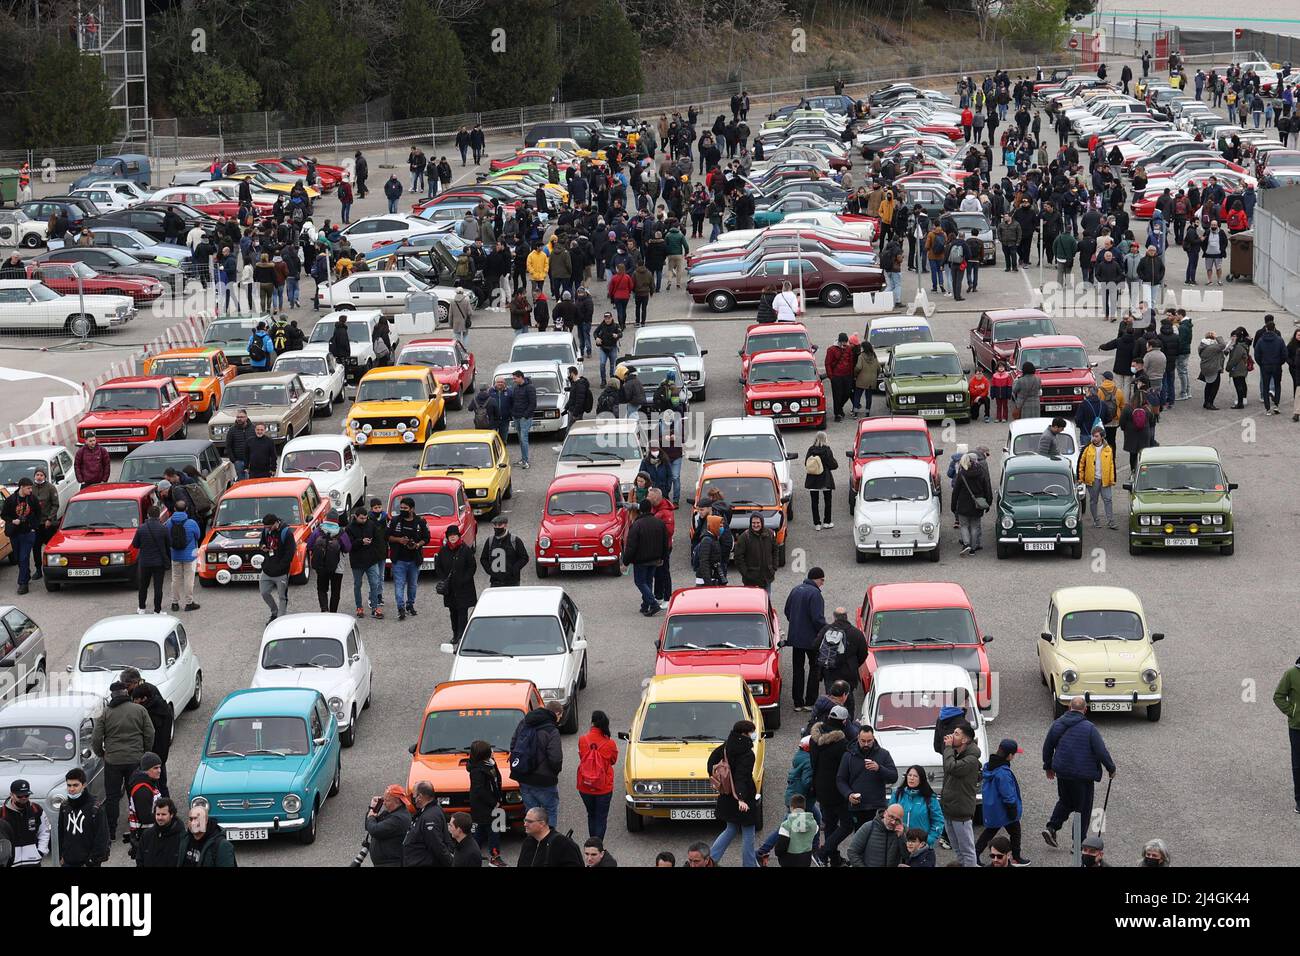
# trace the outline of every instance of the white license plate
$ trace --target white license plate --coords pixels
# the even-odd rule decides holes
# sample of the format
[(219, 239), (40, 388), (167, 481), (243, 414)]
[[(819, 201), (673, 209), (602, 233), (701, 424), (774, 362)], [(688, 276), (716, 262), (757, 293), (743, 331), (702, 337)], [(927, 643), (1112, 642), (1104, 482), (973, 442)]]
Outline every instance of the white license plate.
[(565, 561), (561, 560), (560, 565), (562, 570), (571, 571), (590, 571), (594, 569), (594, 561)]
[(435, 565), (435, 561), (431, 560), (422, 562), (420, 567), (421, 571), (429, 571), (434, 569)]
[(1057, 405), (1043, 405), (1043, 411), (1070, 411), (1074, 406), (1070, 404), (1059, 404)]
[(670, 820), (711, 820), (715, 819), (715, 810), (711, 808), (674, 808), (670, 810)]
[(1167, 547), (1197, 547), (1199, 543), (1199, 539), (1193, 538), (1174, 538), (1166, 537), (1163, 544)]
[(376, 430), (371, 432), (370, 437), (373, 438), (388, 438), (397, 437), (399, 433), (394, 430)]
[(912, 556), (914, 552), (913, 547), (902, 547), (898, 548), (882, 548), (880, 552), (882, 557), (893, 557)]
[(128, 446), (124, 444), (118, 444), (116, 445), (108, 445), (104, 446), (106, 451), (110, 453), (124, 453), (128, 451)]
[(799, 423), (799, 418), (796, 416), (778, 416), (774, 418), (774, 423), (779, 426), (782, 425), (794, 425)]
[(258, 573), (232, 573), (231, 578), (231, 582), (253, 582), (259, 580), (260, 574)]
[(84, 569), (69, 569), (67, 572), (68, 577), (97, 577), (101, 576), (102, 570), (99, 568), (88, 568)]
[(943, 418), (947, 413), (945, 409), (939, 408), (937, 409), (921, 409), (918, 413), (921, 417), (932, 418)]
[(1128, 712), (1132, 710), (1132, 703), (1123, 701), (1106, 702), (1090, 701), (1087, 708), (1092, 711), (1099, 712), (1107, 711), (1114, 712)]
[(1024, 544), (1024, 549), (1028, 551), (1053, 551), (1055, 547), (1055, 542), (1028, 542)]
[(269, 830), (266, 828), (259, 828), (255, 829), (229, 829), (225, 831), (226, 837), (233, 841), (248, 841), (265, 840), (269, 839)]

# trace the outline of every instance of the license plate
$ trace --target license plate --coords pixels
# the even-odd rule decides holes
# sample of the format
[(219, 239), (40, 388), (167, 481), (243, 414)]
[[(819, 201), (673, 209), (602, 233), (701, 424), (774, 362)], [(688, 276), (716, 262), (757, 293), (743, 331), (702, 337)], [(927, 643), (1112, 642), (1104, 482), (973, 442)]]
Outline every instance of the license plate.
[(1163, 544), (1167, 547), (1196, 547), (1199, 543), (1199, 539), (1193, 538), (1172, 538), (1166, 537)]
[(115, 445), (108, 445), (104, 446), (106, 451), (110, 453), (124, 453), (128, 451), (128, 446), (124, 444), (117, 444)]
[(86, 569), (70, 569), (66, 572), (69, 577), (100, 577), (102, 572), (100, 568), (88, 568)]
[(774, 423), (777, 425), (793, 425), (798, 424), (799, 420), (798, 416), (779, 416), (774, 418)]
[(258, 580), (260, 576), (260, 573), (235, 573), (231, 575), (231, 582), (253, 582)]
[(1089, 710), (1097, 712), (1107, 711), (1112, 712), (1128, 712), (1132, 710), (1132, 702), (1122, 701), (1105, 702), (1091, 701), (1087, 703)]
[(1058, 404), (1056, 405), (1043, 405), (1043, 411), (1069, 411), (1074, 407), (1070, 404)]
[(711, 808), (674, 808), (670, 810), (670, 820), (711, 820), (715, 819), (715, 810)]
[(560, 561), (561, 570), (576, 571), (590, 571), (594, 569), (594, 561)]
[(430, 571), (434, 569), (435, 565), (435, 561), (431, 560), (422, 562), (420, 567), (421, 571)]
[(1055, 547), (1055, 542), (1028, 542), (1024, 544), (1024, 549), (1028, 551), (1053, 551)]
[(921, 409), (918, 414), (923, 417), (930, 418), (935, 417), (940, 418), (944, 417), (947, 413), (945, 409), (937, 408), (939, 409)]
[(259, 828), (255, 829), (229, 829), (225, 831), (226, 837), (233, 841), (248, 841), (265, 840), (269, 839), (269, 832), (267, 828)]
[(902, 547), (898, 548), (882, 548), (880, 554), (884, 557), (893, 557), (912, 556), (914, 552), (913, 547)]
[(394, 430), (376, 430), (371, 433), (371, 438), (390, 438), (398, 436), (398, 432)]

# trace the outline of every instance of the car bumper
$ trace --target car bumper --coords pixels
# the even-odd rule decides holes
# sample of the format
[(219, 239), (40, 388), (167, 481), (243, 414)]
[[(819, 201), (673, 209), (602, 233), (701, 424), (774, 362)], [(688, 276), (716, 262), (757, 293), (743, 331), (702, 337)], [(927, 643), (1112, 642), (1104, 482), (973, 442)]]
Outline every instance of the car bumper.
[[(556, 418), (543, 418), (536, 415), (532, 420), (532, 424), (529, 430), (530, 435), (540, 433), (546, 433), (560, 431), (569, 426), (568, 414), (562, 414)], [(515, 422), (512, 418), (508, 430), (508, 434), (518, 435), (518, 431)]]
[(566, 566), (576, 562), (594, 562), (597, 566), (615, 564), (619, 561), (619, 554), (605, 554), (603, 555), (579, 555), (562, 557), (554, 556), (537, 556), (535, 560), (540, 565), (557, 566), (562, 570), (568, 570)]
[(1065, 413), (1073, 415), (1081, 402), (1081, 398), (1066, 397), (1050, 398), (1040, 398), (1040, 409), (1045, 415), (1049, 413)]
[(475, 489), (466, 488), (466, 494), (470, 504), (471, 508), (476, 515), (483, 514), (489, 511), (494, 507), (496, 500), (491, 494), (491, 488), (483, 489), (486, 493), (486, 497), (471, 497), (471, 491)]
[(395, 446), (412, 446), (423, 443), (425, 439), (426, 425), (422, 423), (418, 428), (401, 430), (386, 430), (382, 433), (374, 432), (367, 434), (363, 432), (355, 433), (350, 429), (345, 433), (349, 439), (356, 447)]
[(246, 563), (239, 570), (232, 570), (223, 565), (214, 566), (203, 564), (199, 565), (197, 573), (200, 578), (207, 580), (212, 580), (221, 585), (247, 583), (255, 583), (260, 577), (260, 570)]
[[(135, 582), (137, 571), (135, 563), (126, 565), (113, 565), (89, 568), (76, 568), (43, 566), (41, 570), (46, 582), (62, 584), (73, 583), (92, 583), (107, 582), (118, 583)], [(99, 572), (95, 574), (76, 573), (87, 571)]]
[(1130, 703), (1136, 706), (1143, 706), (1162, 702), (1163, 693), (1143, 693), (1133, 692), (1125, 694), (1100, 694), (1086, 691), (1081, 694), (1077, 692), (1059, 693), (1055, 696), (1059, 704), (1068, 706), (1071, 700), (1078, 696), (1083, 696), (1088, 703)]
[[(121, 454), (154, 441), (151, 435), (137, 436), (99, 436), (99, 445), (111, 454)], [(78, 436), (77, 441), (77, 447), (82, 447), (85, 443), (85, 438)]]
[(1040, 544), (1045, 543), (1055, 545), (1080, 543), (1082, 539), (1077, 533), (1069, 535), (1047, 536), (1016, 536), (1000, 534), (997, 539), (998, 543), (1015, 545)]
[(307, 818), (282, 819), (279, 815), (265, 821), (252, 821), (228, 822), (220, 819), (219, 814), (213, 814), (211, 818), (221, 826), (224, 831), (237, 831), (241, 832), (266, 829), (270, 835), (279, 832), (295, 832), (304, 828), (309, 822)]
[(970, 419), (970, 405), (965, 405), (958, 407), (951, 406), (937, 407), (920, 407), (913, 405), (896, 405), (890, 403), (890, 414), (899, 416), (914, 417), (930, 420), (941, 421), (945, 419)]
[(924, 552), (932, 550), (939, 546), (937, 532), (934, 540), (916, 538), (908, 540), (902, 539), (875, 539), (864, 542), (855, 538), (855, 546), (858, 552), (866, 554), (879, 554), (883, 551), (893, 549), (912, 549), (916, 552)]
[[(685, 810), (706, 811), (715, 815), (717, 803), (716, 795), (701, 794), (681, 797), (666, 797), (647, 795), (625, 795), (625, 806), (640, 816), (662, 819), (669, 819), (673, 810)], [(713, 820), (715, 816), (702, 816), (696, 819)], [(761, 794), (755, 802), (761, 805)]]
[[(1183, 549), (1196, 550), (1202, 547), (1218, 547), (1233, 544), (1234, 534), (1232, 530), (1192, 535), (1184, 531), (1167, 535), (1162, 532), (1154, 534), (1149, 530), (1129, 530), (1130, 544), (1135, 547), (1176, 550)], [(1188, 542), (1192, 544), (1171, 544), (1170, 542)]]

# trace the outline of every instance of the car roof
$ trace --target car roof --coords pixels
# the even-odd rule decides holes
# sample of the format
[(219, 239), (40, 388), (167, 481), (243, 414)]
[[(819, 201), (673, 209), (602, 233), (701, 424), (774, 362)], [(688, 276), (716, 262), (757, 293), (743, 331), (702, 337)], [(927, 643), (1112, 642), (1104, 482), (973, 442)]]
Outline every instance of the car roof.
[(492, 376), (493, 380), (500, 376), (510, 377), (515, 369), (526, 373), (537, 372), (556, 372), (563, 375), (560, 362), (554, 358), (549, 360), (532, 360), (501, 363), (495, 367)]
[(278, 372), (273, 370), (266, 372), (260, 372), (241, 375), (231, 384), (245, 384), (249, 383), (266, 384), (288, 384), (298, 377), (299, 373), (288, 371)]
[(771, 477), (775, 482), (776, 476), (774, 463), (770, 461), (744, 460), (720, 460), (704, 463), (701, 473), (701, 480), (713, 479), (725, 477)]
[(307, 716), (319, 694), (316, 690), (301, 688), (248, 688), (230, 692), (216, 709), (211, 720), (260, 716)]
[[(1055, 416), (1043, 417), (1023, 418), (1010, 422), (1010, 433), (1014, 436), (1029, 433), (1040, 434), (1048, 428), (1055, 419)], [(1067, 430), (1072, 432), (1076, 436), (1080, 434), (1080, 430), (1073, 420), (1066, 419)]]
[(1059, 608), (1067, 610), (1130, 610), (1142, 615), (1143, 611), (1141, 602), (1131, 590), (1119, 587), (1094, 585), (1059, 588), (1052, 592), (1052, 600)]
[(1083, 344), (1077, 336), (1059, 334), (1061, 335), (1037, 335), (1019, 339), (1020, 348), (1067, 347), (1075, 347), (1082, 348)]
[(573, 423), (568, 432), (569, 436), (578, 433), (634, 433), (639, 432), (639, 423), (637, 419), (609, 418), (598, 418), (596, 419), (583, 419)]
[(340, 451), (352, 446), (352, 442), (344, 435), (323, 433), (314, 434), (298, 436), (288, 441), (282, 449), (281, 453), (302, 449), (323, 448)]
[(272, 640), (302, 637), (315, 637), (345, 639), (352, 631), (356, 623), (351, 616), (335, 613), (303, 612), (281, 616), (266, 626), (262, 638), (262, 645)]
[(973, 693), (974, 689), (969, 672), (960, 665), (945, 663), (904, 663), (900, 664), (884, 664), (877, 668), (873, 677), (873, 688), (877, 699), (885, 694), (909, 691), (926, 691), (949, 692), (958, 687), (964, 688)]
[(1163, 445), (1144, 448), (1139, 457), (1139, 464), (1144, 463), (1167, 462), (1173, 463), (1182, 462), (1220, 462), (1220, 457), (1216, 449), (1208, 446), (1180, 445)]
[(1005, 460), (1003, 466), (1003, 474), (1015, 472), (1056, 472), (1063, 471), (1073, 475), (1073, 470), (1070, 460), (1065, 458), (1051, 458), (1037, 454), (1026, 454), (1009, 457)]
[(573, 337), (571, 333), (566, 331), (540, 331), (538, 332), (527, 332), (515, 337), (512, 341), (512, 351), (514, 344), (524, 342), (532, 342), (542, 340), (573, 343)]
[(673, 595), (667, 613), (737, 613), (750, 612), (766, 614), (769, 608), (769, 599), (765, 591), (758, 587), (705, 587), (681, 588)]
[(491, 429), (457, 429), (439, 432), (429, 437), (425, 444), (443, 444), (466, 443), (492, 443), (493, 439), (499, 433)]
[(930, 475), (930, 466), (928, 460), (911, 458), (878, 458), (867, 461), (864, 465), (862, 475), (864, 481), (872, 477), (916, 477), (928, 479)]
[(558, 614), (561, 600), (565, 592), (561, 586), (521, 586), (485, 589), (479, 596), (473, 611), (474, 617), (498, 617), (513, 616), (530, 611), (541, 611), (548, 614)]
[(658, 675), (650, 678), (645, 689), (645, 697), (648, 702), (737, 701), (744, 700), (743, 680), (739, 674), (682, 674), (678, 675)]
[[(354, 320), (363, 320), (368, 324), (378, 321), (382, 311), (378, 309), (347, 309), (345, 310), (335, 310), (325, 314), (312, 326), (312, 332), (319, 326), (323, 324), (336, 324), (340, 317), (347, 317), (349, 325), (356, 324)], [(366, 272), (365, 275), (374, 274), (371, 272)]]
[(312, 483), (311, 478), (274, 477), (272, 478), (254, 478), (236, 482), (229, 486), (221, 498), (248, 498), (268, 496), (280, 496), (301, 495)]
[(903, 582), (871, 585), (867, 590), (871, 611), (920, 608), (973, 607), (968, 594), (960, 584), (949, 582)]
[(616, 499), (616, 503), (621, 503), (619, 492), (619, 477), (611, 472), (588, 471), (567, 474), (553, 478), (547, 489), (547, 496), (557, 492), (584, 490), (612, 491)]
[(477, 680), (448, 681), (437, 684), (431, 694), (424, 711), (470, 709), (488, 707), (519, 707), (526, 710), (534, 686), (531, 681), (510, 679), (475, 679)]
[(637, 340), (639, 341), (644, 338), (650, 338), (686, 336), (698, 337), (694, 326), (684, 323), (668, 323), (651, 326), (647, 326), (637, 331)]
[(454, 494), (464, 486), (461, 479), (449, 476), (426, 476), (405, 478), (397, 482), (391, 490), (389, 498), (390, 502), (401, 495), (421, 493), (441, 493)]
[(896, 431), (907, 430), (929, 433), (929, 427), (926, 421), (918, 418), (898, 416), (881, 416), (859, 420), (857, 431), (859, 436), (868, 432)]
[(746, 416), (744, 417), (729, 417), (713, 419), (709, 426), (709, 437), (720, 435), (745, 435), (762, 433), (777, 435), (778, 431), (773, 419), (766, 416)]
[(1006, 320), (1040, 319), (1049, 318), (1044, 311), (1036, 309), (1001, 309), (999, 310), (987, 310), (984, 314), (994, 323)]
[(161, 358), (182, 356), (189, 357), (196, 357), (209, 355), (222, 350), (217, 346), (198, 346), (196, 347), (179, 347), (165, 350), (150, 356), (149, 361)]
[(933, 341), (931, 342), (920, 342), (900, 343), (893, 348), (894, 359), (910, 355), (957, 354), (957, 349), (954, 344), (944, 341)]
[(94, 623), (83, 633), (78, 646), (110, 639), (119, 640), (143, 640), (161, 641), (173, 631), (181, 623), (178, 618), (168, 614), (141, 615), (118, 615), (102, 618)]
[(0, 449), (0, 460), (11, 460), (44, 457), (48, 458), (60, 452), (68, 452), (67, 447), (59, 445), (40, 444), (38, 445), (23, 445)]
[(87, 692), (61, 691), (56, 693), (37, 692), (21, 695), (0, 708), (0, 726), (15, 726), (21, 721), (29, 721), (39, 716), (40, 720), (76, 727), (81, 720), (102, 708), (103, 698), (100, 694)]
[(387, 380), (405, 380), (423, 378), (431, 371), (429, 367), (420, 365), (395, 365), (372, 368), (362, 376), (362, 381)]
[(874, 318), (868, 322), (868, 333), (879, 328), (895, 328), (918, 327), (931, 328), (930, 322), (926, 319), (918, 316), (884, 316)]
[(76, 500), (102, 500), (125, 499), (133, 498), (137, 500), (143, 499), (156, 486), (152, 483), (126, 482), (110, 482), (96, 484), (79, 490), (72, 498)]
[(748, 326), (746, 330), (746, 337), (779, 332), (804, 332), (806, 336), (808, 332), (807, 326), (803, 323), (795, 322), (771, 322), (767, 323), (759, 323)]
[(174, 439), (163, 441), (152, 441), (133, 449), (126, 457), (127, 459), (138, 458), (146, 458), (166, 454), (181, 455), (192, 454), (196, 456), (211, 446), (213, 442), (207, 439)]
[(99, 385), (96, 390), (146, 386), (160, 387), (172, 381), (171, 376), (126, 376), (112, 379)]

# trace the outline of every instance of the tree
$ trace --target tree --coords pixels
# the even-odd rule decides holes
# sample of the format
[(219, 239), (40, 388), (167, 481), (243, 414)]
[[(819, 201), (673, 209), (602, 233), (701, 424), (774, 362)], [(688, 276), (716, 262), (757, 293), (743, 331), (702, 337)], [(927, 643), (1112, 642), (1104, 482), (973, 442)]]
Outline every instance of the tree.
[(18, 110), (27, 143), (40, 147), (52, 147), (108, 143), (117, 138), (122, 131), (121, 119), (112, 108), (111, 98), (106, 88), (99, 57), (83, 56), (73, 44), (49, 40), (39, 46), (28, 94), (19, 100)]
[(568, 100), (623, 96), (642, 92), (644, 85), (640, 62), (640, 44), (629, 20), (615, 0), (593, 0), (587, 7), (583, 16), (573, 17), (574, 8), (569, 6), (565, 24), (564, 45), (565, 72), (563, 82), (564, 95)]
[(171, 109), (178, 116), (208, 116), (229, 114), (255, 110), (261, 101), (261, 86), (240, 66), (226, 63), (217, 57), (208, 54), (196, 56), (192, 67), (182, 75), (171, 90), (168, 98)]
[(1003, 4), (998, 20), (998, 26), (1001, 36), (1016, 47), (1029, 51), (1060, 50), (1069, 29), (1065, 16), (1067, 0), (1009, 0)]
[(394, 116), (398, 118), (448, 115), (462, 112), (465, 108), (468, 79), (464, 56), (458, 39), (446, 22), (423, 0), (404, 0), (400, 15), (401, 28), (392, 51), (391, 85), (390, 92)]
[(488, 0), (478, 14), (463, 27), (460, 35), (475, 93), (475, 109), (482, 110), (546, 103), (559, 91), (562, 71), (557, 41), (558, 31), (554, 8), (549, 0)]
[(288, 21), (288, 45), (283, 54), (287, 75), (281, 76), (282, 108), (305, 118), (313, 115), (329, 117), (360, 101), (364, 89), (366, 44), (362, 34), (339, 22), (335, 7), (325, 0), (305, 0), (293, 9)]

